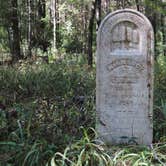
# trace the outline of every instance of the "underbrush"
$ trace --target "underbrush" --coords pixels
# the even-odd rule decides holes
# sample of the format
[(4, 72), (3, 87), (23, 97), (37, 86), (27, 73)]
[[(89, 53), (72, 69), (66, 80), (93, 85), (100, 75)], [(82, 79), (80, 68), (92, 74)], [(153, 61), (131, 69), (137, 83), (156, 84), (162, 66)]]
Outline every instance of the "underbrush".
[(159, 56), (155, 64), (155, 71), (154, 88), (154, 114), (153, 118), (154, 130), (154, 140), (155, 142), (162, 141), (166, 141), (166, 57), (164, 56)]
[(82, 136), (82, 132), (79, 130), (80, 126), (84, 126), (86, 128), (91, 126), (95, 127), (95, 109), (94, 107), (95, 81), (94, 69), (91, 69), (80, 60), (80, 62), (75, 60), (65, 60), (50, 64), (30, 65), (25, 63), (21, 64), (14, 68), (8, 67), (9, 68), (4, 67), (0, 69), (0, 85), (1, 89), (0, 94), (0, 148), (0, 161), (4, 161), (1, 163), (14, 163), (14, 165), (41, 165), (47, 162), (48, 159), (53, 155), (55, 151), (63, 151), (66, 146)]
[(45, 165), (50, 166), (86, 166), (100, 166), (145, 165), (163, 165), (166, 161), (165, 140), (166, 142), (166, 59), (160, 57), (157, 62), (155, 68), (154, 108), (154, 143), (151, 147), (129, 146), (108, 147), (95, 139), (96, 132), (91, 128), (95, 128), (95, 70), (88, 67), (82, 59), (73, 59), (69, 58), (58, 61), (53, 64), (49, 64), (31, 65), (25, 62), (15, 67), (0, 67), (0, 85), (1, 89), (0, 94), (0, 166), (41, 166)]
[[(96, 141), (98, 140), (91, 139), (88, 134), (89, 130), (84, 130), (84, 137), (75, 143), (69, 146), (65, 149), (63, 153), (58, 152), (54, 154), (54, 155), (47, 165), (54, 166), (54, 165), (61, 166), (61, 165), (66, 166), (70, 165), (71, 166), (125, 166), (155, 166), (160, 165), (164, 166), (166, 162), (166, 144), (162, 143), (163, 144), (156, 144), (149, 146), (151, 147), (131, 146), (133, 145), (127, 146), (113, 146), (109, 147), (107, 146), (102, 142)], [(90, 129), (92, 135), (92, 131), (96, 132), (92, 129)]]

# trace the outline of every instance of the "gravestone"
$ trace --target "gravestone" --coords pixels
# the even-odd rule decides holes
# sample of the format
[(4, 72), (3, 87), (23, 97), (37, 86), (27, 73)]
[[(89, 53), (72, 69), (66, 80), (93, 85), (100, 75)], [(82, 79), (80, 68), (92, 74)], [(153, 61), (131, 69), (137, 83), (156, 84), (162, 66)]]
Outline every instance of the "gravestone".
[(153, 47), (154, 43), (152, 26), (147, 18), (142, 14), (134, 10), (125, 9), (123, 10), (119, 10), (108, 15), (104, 19), (101, 24), (98, 32), (97, 45), (97, 75), (96, 90), (97, 128), (100, 139), (109, 144), (126, 144), (134, 143), (148, 145), (152, 143), (153, 127), (152, 121), (153, 93)]

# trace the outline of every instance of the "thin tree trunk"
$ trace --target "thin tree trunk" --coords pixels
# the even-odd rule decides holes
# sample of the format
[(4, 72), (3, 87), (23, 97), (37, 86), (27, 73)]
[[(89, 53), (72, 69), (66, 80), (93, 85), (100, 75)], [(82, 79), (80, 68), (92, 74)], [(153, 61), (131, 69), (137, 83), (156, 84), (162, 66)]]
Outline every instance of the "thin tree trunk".
[(11, 56), (12, 54), (12, 36), (11, 27), (7, 27), (8, 37), (9, 45)]
[(110, 11), (110, 0), (106, 0), (106, 13), (108, 14)]
[(59, 0), (56, 0), (56, 9), (55, 7), (56, 11), (55, 9), (56, 14), (54, 15), (56, 15), (55, 20), (56, 18), (56, 48), (59, 48), (60, 46), (60, 29), (59, 16)]
[(116, 9), (119, 9), (121, 6), (121, 0), (117, 0), (116, 3)]
[(53, 0), (53, 50), (55, 53), (57, 49), (56, 46), (56, 0)]
[(96, 13), (97, 24), (97, 28), (98, 30), (101, 20), (101, 0), (97, 0)]
[(87, 52), (88, 48), (88, 41), (87, 43), (88, 39), (88, 16), (89, 10), (88, 5), (85, 5), (85, 9), (84, 20), (84, 42), (85, 40), (84, 45), (84, 53), (87, 54), (88, 54), (88, 50)]
[[(147, 16), (151, 23), (153, 27), (155, 34), (156, 32), (156, 27), (157, 23), (156, 25), (156, 18), (157, 20), (156, 16), (156, 12), (154, 11), (155, 10), (150, 7), (149, 6), (149, 0), (145, 0), (145, 15)], [(155, 1), (156, 0), (152, 0), (151, 3), (155, 3), (153, 4), (157, 5)]]
[[(149, 0), (145, 0), (145, 15), (147, 16), (151, 23), (154, 31), (154, 34), (156, 34), (157, 30), (156, 25), (157, 27), (157, 15), (155, 10), (151, 7), (149, 5)], [(156, 9), (157, 8), (157, 4), (155, 0), (151, 0), (150, 2), (153, 3), (153, 7), (155, 4)], [(155, 48), (154, 53), (155, 51), (154, 55), (156, 55), (156, 56), (154, 57), (156, 61), (157, 55), (156, 53), (157, 51), (155, 46)], [(154, 36), (155, 38), (155, 42), (156, 40), (156, 36)]]
[(84, 20), (85, 16), (84, 18), (85, 13), (84, 4), (84, 0), (82, 0), (81, 7), (81, 15), (82, 29), (80, 30), (81, 34), (81, 36), (82, 46), (81, 51), (84, 55), (85, 51), (84, 53), (85, 49), (85, 40), (86, 42), (85, 37), (87, 36), (84, 35), (85, 31), (85, 18)]
[(20, 34), (19, 25), (18, 12), (17, 14), (18, 10), (18, 4), (17, 0), (11, 0), (12, 10), (11, 8), (12, 13), (11, 11), (11, 17), (10, 22), (11, 20), (11, 26), (13, 35), (12, 40), (12, 56), (13, 62), (15, 62), (20, 59), (24, 57), (21, 55), (20, 42)]
[(94, 23), (96, 10), (97, 2), (97, 0), (94, 1), (96, 2), (93, 2), (91, 10), (91, 15), (89, 23), (89, 27), (88, 30), (89, 28), (88, 43), (88, 66), (89, 64), (92, 68), (93, 60), (93, 48), (92, 50), (93, 42), (93, 33)]
[[(162, 28), (163, 40), (163, 45), (165, 46), (164, 49), (164, 53), (163, 51), (165, 57), (166, 55), (166, 15), (164, 14), (162, 14), (161, 17), (161, 24)], [(162, 11), (166, 11), (166, 0), (162, 0), (161, 3), (162, 1)]]
[(140, 10), (139, 0), (135, 0), (137, 11), (141, 11)]
[(32, 44), (31, 39), (31, 34), (32, 36), (31, 27), (31, 2), (32, 4), (31, 0), (28, 0), (28, 56), (31, 57), (32, 55), (32, 50), (31, 52), (32, 48), (32, 45), (31, 42)]
[(44, 19), (46, 16), (46, 1), (44, 0), (39, 0), (39, 7), (38, 11), (39, 19), (39, 32), (40, 36), (38, 36), (39, 40), (39, 43), (41, 48), (43, 52), (47, 52), (48, 47), (49, 43), (46, 37), (45, 38), (46, 23), (41, 19)]

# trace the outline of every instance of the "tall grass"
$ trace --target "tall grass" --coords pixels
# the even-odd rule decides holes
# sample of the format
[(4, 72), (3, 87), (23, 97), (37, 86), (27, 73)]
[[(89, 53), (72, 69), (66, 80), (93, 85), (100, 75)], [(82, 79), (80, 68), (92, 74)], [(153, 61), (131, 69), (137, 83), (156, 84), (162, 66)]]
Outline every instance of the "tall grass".
[(95, 166), (93, 165), (102, 166), (151, 166), (155, 166), (159, 165), (164, 166), (166, 165), (166, 144), (156, 144), (149, 146), (151, 147), (131, 146), (107, 146), (102, 142), (92, 139), (94, 137), (92, 137), (86, 133), (88, 132), (84, 130), (84, 137), (82, 137), (82, 139), (71, 145), (66, 148), (63, 153), (57, 152), (47, 164), (47, 166), (69, 166), (67, 165), (74, 166)]

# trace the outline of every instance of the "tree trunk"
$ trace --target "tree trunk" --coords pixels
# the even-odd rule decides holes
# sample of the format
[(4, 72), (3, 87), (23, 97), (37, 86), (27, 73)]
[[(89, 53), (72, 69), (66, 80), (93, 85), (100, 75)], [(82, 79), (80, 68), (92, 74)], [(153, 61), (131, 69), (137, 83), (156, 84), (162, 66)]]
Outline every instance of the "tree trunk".
[(12, 48), (11, 52), (12, 54), (12, 58), (13, 62), (15, 62), (22, 58), (23, 58), (22, 53), (21, 55), (20, 42), (20, 32), (19, 25), (18, 12), (17, 14), (18, 10), (18, 4), (17, 0), (11, 0), (11, 15), (10, 19), (12, 32)]
[(82, 53), (85, 54), (85, 49), (86, 51), (85, 46), (86, 41), (85, 43), (86, 39), (86, 33), (85, 35), (86, 28), (85, 13), (85, 11), (84, 0), (82, 0), (81, 7), (81, 15), (82, 29), (80, 30), (81, 34), (82, 48)]
[[(154, 9), (152, 9), (149, 5), (149, 0), (145, 0), (145, 15), (147, 16), (151, 23), (153, 27), (155, 34), (156, 32), (156, 24), (157, 26), (156, 22), (156, 18), (157, 20), (156, 15), (156, 11), (155, 13)], [(151, 3), (153, 3), (157, 5), (155, 1), (156, 0), (152, 0)]]
[(140, 10), (139, 0), (135, 0), (137, 11), (141, 11)]
[(56, 15), (55, 19), (56, 17), (56, 48), (59, 48), (60, 46), (60, 29), (59, 16), (59, 0), (56, 0), (56, 6), (55, 10), (56, 8), (55, 13), (55, 17)]
[(88, 25), (89, 27), (88, 22), (88, 18), (89, 20), (88, 16), (89, 10), (88, 5), (85, 5), (85, 9), (84, 20), (84, 53), (87, 54), (88, 54), (88, 41), (87, 43), (88, 39), (88, 34), (89, 36), (88, 31)]
[(32, 45), (31, 42), (32, 44), (31, 39), (32, 35), (31, 28), (32, 30), (31, 25), (31, 2), (32, 4), (31, 0), (28, 0), (28, 56), (31, 57), (32, 55), (32, 50), (31, 52), (32, 48)]
[(39, 26), (40, 30), (39, 42), (40, 48), (41, 48), (43, 52), (47, 52), (48, 47), (49, 43), (48, 40), (45, 35), (46, 34), (45, 30), (46, 32), (46, 23), (41, 19), (44, 19), (46, 16), (46, 0), (40, 0), (39, 3), (39, 22), (40, 28)]
[(98, 29), (101, 21), (101, 0), (95, 0), (97, 1), (96, 12), (97, 25), (97, 29)]
[[(150, 21), (153, 27), (154, 33), (155, 35), (157, 31), (156, 32), (157, 20), (157, 15), (155, 9), (152, 8), (149, 4), (149, 0), (145, 0), (145, 14)], [(153, 3), (153, 7), (154, 5), (157, 9), (157, 4), (155, 0), (151, 0), (151, 3)], [(155, 46), (154, 54), (155, 56), (157, 51)], [(155, 58), (156, 61), (157, 56), (153, 57)], [(155, 42), (156, 40), (156, 36), (154, 36), (155, 38)], [(156, 42), (155, 43), (156, 45)]]
[(97, 2), (97, 0), (94, 1), (96, 2), (93, 2), (91, 10), (91, 15), (89, 23), (89, 27), (88, 30), (89, 28), (88, 43), (88, 66), (89, 64), (92, 68), (93, 60), (93, 48), (92, 50), (93, 42), (93, 33), (94, 23), (96, 10)]
[(162, 28), (163, 40), (163, 45), (165, 46), (163, 52), (165, 57), (166, 55), (166, 14), (164, 13), (166, 10), (166, 0), (162, 0), (162, 8), (163, 14), (161, 16), (161, 24)]
[(53, 8), (52, 9), (53, 23), (53, 50), (55, 53), (57, 49), (56, 46), (56, 0), (53, 0), (52, 3)]
[(11, 55), (13, 55), (12, 52), (13, 48), (12, 50), (12, 34), (11, 27), (7, 27), (8, 36), (9, 46), (10, 51)]
[(110, 11), (110, 0), (106, 0), (106, 13), (108, 14)]

